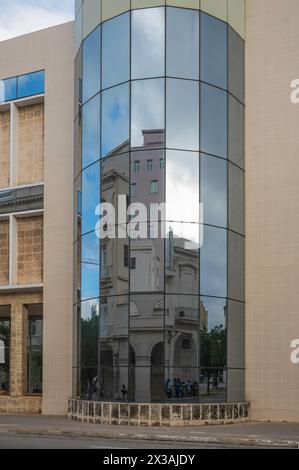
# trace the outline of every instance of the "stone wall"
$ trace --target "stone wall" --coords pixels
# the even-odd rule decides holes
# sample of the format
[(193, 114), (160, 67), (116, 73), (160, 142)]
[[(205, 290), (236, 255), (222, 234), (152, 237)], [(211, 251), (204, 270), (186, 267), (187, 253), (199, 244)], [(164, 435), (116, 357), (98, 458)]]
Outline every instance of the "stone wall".
[(41, 413), (42, 403), (42, 397), (15, 397), (5, 396), (0, 398), (0, 414), (4, 415), (7, 414), (30, 415), (35, 415)]
[(0, 112), (0, 188), (8, 188), (10, 183), (10, 123), (10, 111)]
[(17, 282), (19, 285), (34, 284), (39, 284), (43, 282), (43, 217), (31, 217), (18, 219), (17, 223), (18, 227), (17, 233), (17, 244), (18, 248), (17, 265)]
[(9, 221), (0, 221), (0, 285), (4, 286), (9, 284)]
[(19, 150), (18, 157), (18, 184), (20, 185), (43, 182), (44, 178), (44, 104), (36, 104), (34, 105), (19, 108), (19, 113), (18, 146)]
[(249, 403), (220, 404), (149, 404), (93, 402), (71, 399), (69, 403), (68, 415), (71, 420), (101, 424), (122, 425), (155, 426), (193, 426), (223, 424), (246, 422), (249, 418)]

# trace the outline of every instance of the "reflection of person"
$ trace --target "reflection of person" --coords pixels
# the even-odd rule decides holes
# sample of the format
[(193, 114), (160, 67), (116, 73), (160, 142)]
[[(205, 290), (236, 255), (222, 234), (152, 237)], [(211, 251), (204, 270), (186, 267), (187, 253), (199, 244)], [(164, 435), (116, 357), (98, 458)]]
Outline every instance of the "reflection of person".
[(123, 401), (126, 401), (128, 391), (127, 390), (125, 385), (123, 385), (121, 390), (122, 398)]

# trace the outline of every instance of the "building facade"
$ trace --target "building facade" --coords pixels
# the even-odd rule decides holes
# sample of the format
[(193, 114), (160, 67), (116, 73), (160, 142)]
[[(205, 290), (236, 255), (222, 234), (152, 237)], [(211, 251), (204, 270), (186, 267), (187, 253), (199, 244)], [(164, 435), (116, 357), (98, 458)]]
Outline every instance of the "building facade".
[(299, 74), (298, 0), (223, 0), (77, 0), (74, 22), (0, 43), (0, 412), (69, 414), (71, 418), (117, 424), (196, 424), (249, 419), (299, 421), (299, 366), (291, 362), (291, 344), (299, 334), (296, 281), (298, 277), (297, 208), (298, 106), (290, 102), (291, 83)]

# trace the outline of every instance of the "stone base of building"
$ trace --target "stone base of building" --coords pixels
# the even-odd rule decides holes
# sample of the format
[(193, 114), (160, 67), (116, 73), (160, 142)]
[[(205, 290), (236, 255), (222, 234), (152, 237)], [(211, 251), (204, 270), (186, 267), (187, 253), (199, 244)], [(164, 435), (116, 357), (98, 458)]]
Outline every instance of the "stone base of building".
[(211, 404), (146, 404), (126, 403), (92, 402), (72, 399), (69, 400), (68, 417), (72, 420), (84, 422), (100, 424), (119, 425), (156, 426), (196, 426), (205, 425), (228, 424), (245, 422), (249, 420), (249, 411), (250, 407), (249, 403)]
[(41, 414), (42, 410), (42, 397), (22, 397), (0, 396), (0, 415), (10, 414), (21, 415), (34, 415)]

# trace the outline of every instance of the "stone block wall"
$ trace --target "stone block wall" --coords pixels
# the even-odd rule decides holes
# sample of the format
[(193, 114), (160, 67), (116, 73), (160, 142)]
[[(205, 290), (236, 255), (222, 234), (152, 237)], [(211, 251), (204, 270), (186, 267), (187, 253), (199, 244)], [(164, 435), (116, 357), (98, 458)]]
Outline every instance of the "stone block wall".
[(5, 286), (9, 284), (9, 221), (4, 220), (0, 222), (0, 286)]
[(10, 183), (10, 111), (0, 112), (0, 189), (8, 188)]
[(223, 424), (238, 423), (249, 421), (249, 403), (200, 404), (149, 404), (93, 402), (71, 399), (69, 402), (68, 415), (71, 420), (91, 423), (117, 425), (159, 426), (193, 426)]
[(17, 244), (18, 248), (17, 263), (17, 282), (19, 285), (32, 284), (39, 284), (43, 282), (43, 216), (37, 217), (20, 218), (17, 222)]
[(37, 104), (19, 108), (18, 148), (18, 184), (22, 185), (42, 182), (44, 179), (44, 104)]

